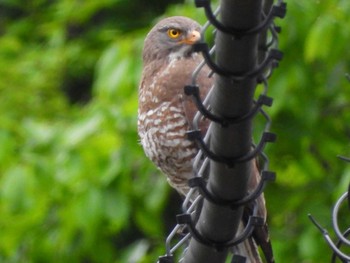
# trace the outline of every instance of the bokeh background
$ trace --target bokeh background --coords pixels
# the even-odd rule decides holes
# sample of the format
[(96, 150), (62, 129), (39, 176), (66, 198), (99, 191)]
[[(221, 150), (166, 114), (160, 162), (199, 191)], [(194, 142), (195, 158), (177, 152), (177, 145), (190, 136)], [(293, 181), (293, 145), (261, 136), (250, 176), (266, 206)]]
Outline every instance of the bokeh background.
[[(194, 7), (193, 1), (91, 0), (84, 1), (66, 0), (0, 0), (0, 262), (85, 262), (153, 262), (165, 252), (164, 239), (175, 224), (175, 214), (180, 211), (180, 199), (169, 187), (160, 173), (145, 157), (139, 144), (136, 131), (137, 97), (141, 66), (141, 51), (145, 34), (159, 18), (174, 15), (185, 15), (205, 23), (203, 11)], [(335, 201), (347, 188), (350, 178), (350, 165), (338, 159), (337, 155), (350, 156), (350, 84), (344, 76), (350, 72), (350, 2), (346, 0), (309, 0), (305, 1), (288, 1), (288, 13), (284, 20), (276, 19), (276, 24), (283, 26), (279, 45), (285, 57), (271, 79), (269, 95), (274, 98), (274, 105), (268, 111), (273, 120), (272, 131), (278, 134), (278, 142), (267, 147), (272, 170), (277, 172), (277, 182), (268, 185), (265, 191), (269, 212), (269, 223), (277, 262), (329, 262), (331, 251), (326, 245), (321, 235), (306, 217), (311, 212), (323, 226), (331, 228), (330, 212)], [(349, 225), (349, 213), (343, 213), (344, 229)]]

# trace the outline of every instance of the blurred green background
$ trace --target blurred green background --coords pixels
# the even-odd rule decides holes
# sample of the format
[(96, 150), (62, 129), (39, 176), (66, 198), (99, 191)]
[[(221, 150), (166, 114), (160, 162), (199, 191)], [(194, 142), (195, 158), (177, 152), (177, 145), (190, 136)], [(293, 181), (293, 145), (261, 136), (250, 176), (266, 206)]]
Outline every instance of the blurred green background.
[[(165, 252), (164, 239), (175, 224), (175, 214), (180, 211), (180, 200), (161, 175), (145, 157), (138, 141), (136, 130), (137, 97), (141, 66), (141, 51), (145, 35), (158, 18), (173, 15), (185, 15), (205, 23), (203, 11), (194, 7), (193, 1), (91, 0), (84, 1), (0, 0), (0, 256), (0, 262), (153, 262)], [(345, 191), (350, 180), (350, 166), (336, 158), (338, 154), (349, 156), (350, 118), (350, 84), (344, 76), (350, 69), (350, 2), (346, 0), (288, 1), (288, 13), (284, 20), (275, 19), (283, 28), (280, 37), (280, 48), (286, 55), (271, 79), (269, 95), (275, 98), (273, 108), (267, 109), (273, 120), (272, 131), (278, 134), (278, 142), (267, 147), (272, 170), (277, 172), (277, 182), (268, 185), (265, 191), (269, 212), (269, 223), (277, 262), (328, 262), (332, 252), (326, 245), (321, 235), (306, 217), (311, 212), (326, 228), (331, 226), (330, 211), (337, 198)], [(349, 225), (349, 214), (344, 213), (344, 227)]]

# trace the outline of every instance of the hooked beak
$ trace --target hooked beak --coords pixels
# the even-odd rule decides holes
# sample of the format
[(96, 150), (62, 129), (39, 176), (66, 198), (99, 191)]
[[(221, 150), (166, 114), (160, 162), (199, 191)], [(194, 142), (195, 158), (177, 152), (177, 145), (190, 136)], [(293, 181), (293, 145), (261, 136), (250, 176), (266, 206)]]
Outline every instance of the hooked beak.
[(201, 35), (199, 31), (195, 30), (191, 31), (186, 35), (186, 38), (180, 41), (181, 44), (185, 44), (192, 45), (196, 43), (201, 39)]

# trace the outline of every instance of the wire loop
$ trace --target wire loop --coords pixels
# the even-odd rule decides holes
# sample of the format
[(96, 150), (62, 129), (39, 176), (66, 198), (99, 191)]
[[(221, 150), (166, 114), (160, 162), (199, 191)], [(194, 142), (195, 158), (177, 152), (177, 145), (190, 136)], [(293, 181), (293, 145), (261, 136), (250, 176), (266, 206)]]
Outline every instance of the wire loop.
[(256, 216), (257, 212), (256, 205), (255, 203), (254, 209), (254, 213), (249, 218), (247, 224), (242, 232), (238, 236), (231, 240), (223, 242), (213, 241), (206, 238), (199, 233), (194, 224), (192, 220), (191, 214), (186, 213), (177, 215), (176, 219), (179, 225), (185, 225), (188, 227), (192, 237), (202, 244), (213, 248), (217, 250), (217, 251), (221, 251), (226, 248), (234, 246), (242, 242), (251, 235), (254, 230), (255, 226), (263, 226), (264, 222), (263, 218)]
[(239, 29), (225, 26), (220, 22), (216, 19), (216, 17), (213, 13), (212, 8), (211, 10), (210, 0), (196, 0), (195, 3), (196, 7), (200, 7), (204, 8), (206, 16), (212, 25), (222, 32), (235, 36), (236, 38), (240, 38), (247, 35), (251, 35), (259, 33), (266, 28), (270, 24), (274, 17), (284, 18), (286, 14), (286, 3), (282, 2), (278, 6), (274, 5), (271, 9), (269, 13), (263, 21), (256, 27), (249, 29)]
[(186, 85), (184, 88), (184, 93), (189, 96), (192, 96), (198, 110), (201, 112), (203, 116), (210, 120), (221, 124), (224, 128), (230, 125), (239, 123), (252, 118), (260, 111), (262, 106), (268, 106), (268, 107), (272, 106), (273, 99), (263, 94), (259, 96), (258, 100), (254, 102), (254, 107), (245, 115), (239, 117), (233, 118), (221, 116), (218, 116), (212, 113), (205, 107), (201, 100), (200, 95), (199, 87), (195, 85)]
[(337, 257), (342, 260), (348, 262), (350, 261), (350, 255), (344, 253), (340, 248), (343, 244), (350, 246), (350, 240), (347, 238), (350, 234), (350, 227), (343, 232), (340, 230), (338, 222), (339, 220), (339, 213), (340, 207), (343, 203), (347, 202), (347, 208), (350, 208), (349, 192), (350, 188), (350, 184), (348, 185), (348, 191), (343, 194), (337, 201), (333, 208), (332, 214), (332, 218), (333, 228), (338, 240), (335, 244), (329, 235), (328, 231), (319, 224), (314, 217), (310, 214), (308, 216), (311, 221), (317, 228), (322, 234), (324, 238), (333, 251), (331, 262), (335, 262)]
[(242, 156), (236, 157), (227, 157), (218, 155), (211, 151), (207, 145), (203, 140), (200, 130), (194, 130), (186, 132), (188, 139), (196, 142), (198, 146), (208, 158), (214, 161), (228, 165), (229, 167), (233, 167), (237, 163), (241, 163), (249, 161), (258, 156), (262, 151), (266, 143), (275, 141), (277, 137), (274, 133), (264, 132), (260, 141), (258, 145), (252, 150)]
[(268, 181), (274, 181), (276, 177), (275, 172), (266, 171), (262, 171), (261, 179), (256, 189), (251, 193), (242, 199), (240, 200), (224, 200), (215, 195), (209, 191), (206, 187), (206, 183), (203, 177), (194, 177), (189, 180), (189, 186), (192, 188), (197, 188), (202, 196), (207, 200), (217, 205), (230, 207), (231, 209), (235, 209), (238, 207), (246, 205), (252, 202), (259, 197), (262, 193)]
[(240, 73), (232, 72), (217, 65), (212, 59), (210, 55), (209, 50), (208, 43), (200, 42), (193, 45), (194, 52), (201, 52), (208, 66), (216, 73), (220, 75), (225, 77), (229, 77), (236, 81), (242, 81), (249, 78), (253, 78), (258, 76), (273, 62), (272, 66), (277, 68), (278, 64), (277, 61), (280, 61), (283, 57), (283, 53), (277, 49), (273, 49), (269, 50), (267, 57), (265, 59), (257, 68), (245, 73)]

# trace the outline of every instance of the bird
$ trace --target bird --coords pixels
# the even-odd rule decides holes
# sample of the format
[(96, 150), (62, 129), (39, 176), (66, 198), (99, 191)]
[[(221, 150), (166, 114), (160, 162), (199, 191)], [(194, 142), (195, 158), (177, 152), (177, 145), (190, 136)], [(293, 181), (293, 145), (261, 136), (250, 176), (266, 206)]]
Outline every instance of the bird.
[[(197, 109), (190, 97), (184, 94), (184, 86), (191, 83), (192, 73), (203, 60), (202, 55), (194, 51), (194, 44), (200, 42), (202, 38), (200, 24), (190, 18), (181, 16), (173, 16), (161, 20), (150, 30), (145, 39), (142, 55), (143, 67), (139, 88), (137, 129), (141, 144), (146, 155), (166, 176), (168, 182), (183, 198), (189, 191), (188, 180), (194, 177), (193, 166), (194, 159), (199, 150), (197, 145), (192, 141), (188, 139), (187, 133), (191, 128), (193, 119)], [(274, 263), (271, 243), (269, 237), (267, 223), (263, 227), (254, 230), (253, 235), (235, 248), (234, 252), (247, 257), (247, 262), (258, 263), (262, 262), (256, 245), (260, 245), (268, 263)], [(196, 83), (200, 89), (201, 99), (205, 98), (214, 83), (209, 67), (204, 66), (198, 74)], [(253, 168), (248, 190), (253, 191), (260, 180), (260, 174), (256, 162), (252, 161)], [(258, 198), (258, 211), (266, 223), (266, 211), (264, 195)], [(207, 132), (210, 121), (206, 120), (201, 123), (200, 129), (203, 136)], [(249, 206), (245, 210), (249, 212)]]

